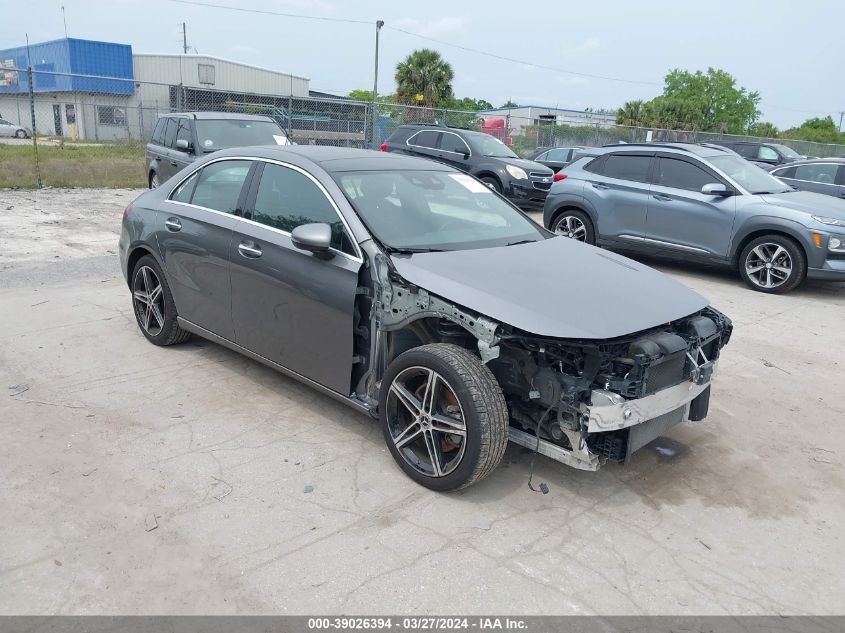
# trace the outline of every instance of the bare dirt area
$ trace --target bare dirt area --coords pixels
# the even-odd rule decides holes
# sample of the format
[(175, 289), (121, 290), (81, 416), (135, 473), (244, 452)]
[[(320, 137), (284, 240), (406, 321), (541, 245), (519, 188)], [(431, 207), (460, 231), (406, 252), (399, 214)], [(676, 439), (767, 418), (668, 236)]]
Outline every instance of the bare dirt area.
[(196, 338), (170, 349), (151, 346), (135, 325), (128, 291), (114, 255), (121, 212), (136, 191), (0, 192), (0, 323), (0, 436), (0, 535), (0, 614), (462, 613), (567, 614), (841, 614), (845, 583), (841, 527), (845, 519), (845, 429), (841, 423), (845, 410), (845, 284), (807, 284), (787, 297), (750, 292), (732, 273), (649, 262), (703, 294), (735, 321), (734, 337), (722, 357), (707, 420), (675, 428), (635, 455), (630, 465), (609, 464), (597, 473), (580, 472), (537, 456), (533, 483), (547, 482), (548, 495), (527, 488), (532, 452), (511, 445), (499, 470), (468, 490), (440, 495), (415, 485), (393, 464), (376, 422), (242, 356)]

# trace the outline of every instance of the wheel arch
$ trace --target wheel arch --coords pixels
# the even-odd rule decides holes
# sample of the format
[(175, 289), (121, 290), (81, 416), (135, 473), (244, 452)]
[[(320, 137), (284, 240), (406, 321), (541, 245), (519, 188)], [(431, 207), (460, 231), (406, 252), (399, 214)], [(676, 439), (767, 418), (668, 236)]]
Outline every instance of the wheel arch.
[(143, 257), (147, 255), (151, 256), (159, 265), (164, 272), (164, 267), (160, 259), (154, 251), (148, 244), (140, 243), (132, 247), (131, 247), (127, 256), (126, 271), (126, 278), (127, 284), (131, 289), (132, 279), (132, 273), (139, 260)]
[(583, 205), (570, 201), (564, 201), (559, 204), (552, 212), (549, 217), (547, 228), (551, 230), (554, 223), (561, 214), (568, 210), (572, 210), (579, 211), (586, 214), (591, 223), (596, 238), (598, 238), (598, 226), (595, 214), (591, 212), (587, 205)]
[(804, 236), (800, 231), (793, 228), (791, 222), (780, 224), (769, 223), (752, 225), (735, 236), (730, 255), (730, 262), (736, 268), (739, 264), (739, 257), (747, 245), (755, 239), (768, 235), (775, 235), (789, 239), (799, 246), (807, 259), (808, 265), (812, 265), (812, 253), (807, 242), (809, 238)]

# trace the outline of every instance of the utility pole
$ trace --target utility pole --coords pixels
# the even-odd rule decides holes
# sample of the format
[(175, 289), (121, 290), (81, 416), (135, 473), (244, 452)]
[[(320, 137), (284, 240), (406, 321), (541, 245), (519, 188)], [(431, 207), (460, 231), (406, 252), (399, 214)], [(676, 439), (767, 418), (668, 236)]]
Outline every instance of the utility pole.
[(845, 111), (840, 111), (840, 116), (838, 132), (839, 131), (840, 134), (842, 132), (843, 116), (844, 114), (845, 116)]
[(64, 30), (65, 40), (68, 37), (67, 30), (66, 18), (65, 7), (66, 6), (62, 5), (61, 8), (63, 18)]
[(375, 149), (376, 138), (377, 112), (376, 102), (377, 96), (378, 72), (379, 37), (380, 30), (385, 24), (383, 20), (377, 20), (375, 24), (376, 25), (375, 40), (374, 84), (372, 104), (371, 149)]
[(188, 48), (186, 34), (186, 22), (182, 22), (183, 42), (183, 54), (187, 55), (188, 53)]

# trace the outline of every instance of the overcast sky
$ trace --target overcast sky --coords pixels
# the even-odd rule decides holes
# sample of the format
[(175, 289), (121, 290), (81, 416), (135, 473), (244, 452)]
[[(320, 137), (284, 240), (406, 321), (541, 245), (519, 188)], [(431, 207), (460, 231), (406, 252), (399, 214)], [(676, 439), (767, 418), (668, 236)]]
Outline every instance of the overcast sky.
[[(309, 77), (312, 89), (343, 93), (355, 88), (372, 88), (374, 20), (387, 22), (381, 36), (379, 93), (393, 92), (395, 64), (414, 49), (426, 46), (438, 50), (455, 69), (455, 95), (484, 98), (499, 106), (509, 98), (519, 103), (578, 108), (614, 108), (633, 98), (651, 98), (661, 92), (663, 75), (673, 66), (693, 70), (714, 66), (729, 71), (743, 87), (761, 92), (763, 117), (784, 129), (809, 117), (831, 115), (838, 124), (840, 110), (845, 110), (845, 83), (842, 79), (842, 26), (845, 22), (845, 0), (617, 0), (544, 2), (429, 0), (354, 0), (206, 0), (213, 4), (367, 21), (372, 24), (343, 23), (254, 14), (173, 3), (168, 0), (28, 0), (25, 11), (13, 11), (17, 18), (0, 20), (0, 49), (23, 44), (27, 30), (33, 43), (63, 36), (61, 5), (66, 8), (68, 36), (129, 43), (135, 52), (181, 52), (181, 21), (187, 21), (188, 44), (201, 52)], [(558, 71), (495, 59), (403, 33), (395, 27), (446, 42), (554, 68)], [(562, 70), (640, 82), (632, 83), (575, 75)]]

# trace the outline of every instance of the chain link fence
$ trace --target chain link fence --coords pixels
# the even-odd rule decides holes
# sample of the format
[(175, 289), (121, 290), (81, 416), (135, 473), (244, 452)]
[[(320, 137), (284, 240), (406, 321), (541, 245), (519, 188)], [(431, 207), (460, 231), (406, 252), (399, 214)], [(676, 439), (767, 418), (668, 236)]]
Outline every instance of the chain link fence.
[(378, 149), (402, 123), (436, 124), (475, 130), (494, 136), (526, 158), (551, 147), (584, 147), (637, 142), (708, 142), (728, 139), (775, 142), (789, 146), (802, 156), (845, 156), (845, 145), (832, 145), (784, 139), (769, 139), (694, 131), (619, 126), (605, 120), (587, 124), (582, 120), (532, 120), (503, 111), (488, 113), (360, 101), (338, 98), (244, 93), (151, 82), (42, 71), (4, 68), (0, 74), (0, 187), (142, 187), (146, 185), (145, 147), (151, 136), (159, 116), (172, 112), (195, 111), (235, 112), (265, 115), (274, 119), (294, 143)]

